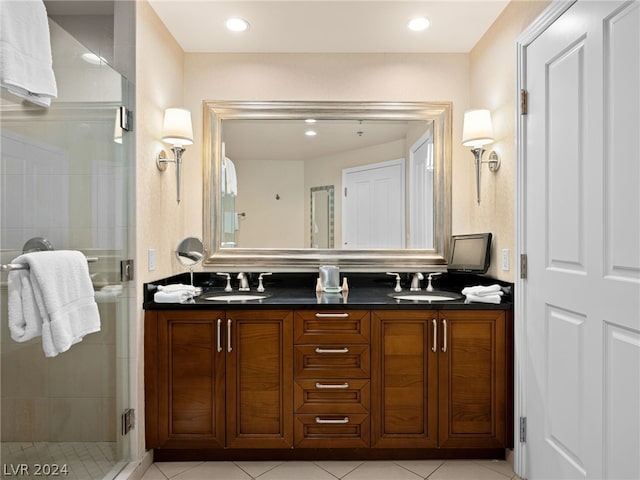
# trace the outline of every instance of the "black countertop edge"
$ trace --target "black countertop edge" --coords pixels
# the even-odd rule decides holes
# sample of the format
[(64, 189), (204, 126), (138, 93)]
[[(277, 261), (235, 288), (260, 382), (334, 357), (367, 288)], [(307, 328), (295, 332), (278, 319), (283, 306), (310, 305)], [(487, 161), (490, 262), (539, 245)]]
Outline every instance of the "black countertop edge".
[(454, 292), (459, 294), (463, 288), (467, 286), (500, 284), (505, 293), (500, 304), (482, 303), (478, 302), (466, 303), (464, 297), (455, 300), (426, 302), (427, 301), (398, 300), (392, 297), (398, 294), (426, 294), (426, 274), (421, 292), (409, 292), (410, 274), (403, 274), (402, 292), (398, 293), (394, 292), (395, 278), (384, 274), (365, 274), (351, 273), (343, 275), (348, 277), (349, 289), (348, 294), (315, 294), (316, 273), (278, 273), (264, 278), (265, 293), (256, 292), (257, 274), (251, 277), (251, 292), (238, 292), (236, 276), (232, 274), (233, 295), (247, 293), (251, 295), (267, 295), (266, 299), (242, 301), (224, 301), (206, 300), (207, 297), (224, 294), (225, 278), (210, 272), (199, 272), (194, 274), (194, 285), (202, 288), (203, 293), (188, 303), (157, 303), (152, 300), (158, 285), (181, 284), (190, 284), (190, 276), (186, 273), (144, 284), (144, 298), (143, 309), (148, 310), (196, 310), (263, 309), (320, 309), (324, 310), (373, 309), (404, 309), (437, 310), (463, 309), (486, 310), (513, 310), (513, 284), (484, 276), (464, 274), (443, 274), (434, 279), (433, 284), (436, 291)]

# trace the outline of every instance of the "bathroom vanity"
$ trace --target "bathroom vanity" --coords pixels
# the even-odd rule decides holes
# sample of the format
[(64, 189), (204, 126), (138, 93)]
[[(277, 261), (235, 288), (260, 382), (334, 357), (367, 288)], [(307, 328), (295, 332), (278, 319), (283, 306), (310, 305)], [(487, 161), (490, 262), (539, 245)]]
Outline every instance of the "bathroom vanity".
[(370, 284), (356, 279), (347, 295), (314, 294), (314, 276), (285, 285), (267, 286), (264, 299), (243, 301), (205, 299), (224, 293), (218, 286), (188, 304), (157, 304), (149, 297), (145, 304), (145, 343), (146, 447), (154, 450), (156, 460), (205, 459), (417, 458), (500, 458), (513, 443), (513, 314), (509, 295), (499, 305), (479, 303), (465, 304), (463, 299), (431, 302), (394, 299), (393, 283)]

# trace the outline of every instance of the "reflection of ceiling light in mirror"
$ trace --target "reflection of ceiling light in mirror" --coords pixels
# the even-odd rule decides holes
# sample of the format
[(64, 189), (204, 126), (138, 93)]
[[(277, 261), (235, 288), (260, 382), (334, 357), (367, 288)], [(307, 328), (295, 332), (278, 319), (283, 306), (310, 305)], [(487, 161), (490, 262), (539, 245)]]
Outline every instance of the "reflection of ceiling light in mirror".
[(306, 136), (312, 137), (317, 135), (317, 132), (313, 130), (307, 130), (305, 133)]
[(102, 57), (90, 52), (82, 53), (81, 57), (84, 61), (93, 65), (104, 65), (108, 64), (107, 60)]
[(408, 24), (408, 28), (413, 31), (422, 31), (426, 30), (429, 26), (430, 22), (427, 18), (423, 17), (418, 17), (410, 20)]
[(226, 21), (226, 27), (230, 30), (236, 32), (242, 32), (248, 29), (249, 23), (245, 20), (241, 18), (231, 18)]
[(316, 119), (312, 118), (309, 118), (305, 120), (305, 123), (309, 124), (313, 124), (316, 123)]

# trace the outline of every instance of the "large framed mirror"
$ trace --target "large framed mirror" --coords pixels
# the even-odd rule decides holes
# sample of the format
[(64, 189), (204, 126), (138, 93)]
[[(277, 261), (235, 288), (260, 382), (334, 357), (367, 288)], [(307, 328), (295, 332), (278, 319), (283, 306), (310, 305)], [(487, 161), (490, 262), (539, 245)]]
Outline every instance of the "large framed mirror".
[[(323, 264), (336, 264), (344, 270), (441, 270), (446, 266), (451, 228), (451, 103), (315, 102), (254, 102), (206, 101), (204, 105), (204, 240), (209, 252), (203, 264), (218, 268), (281, 271), (311, 271)], [(326, 206), (330, 203), (325, 186), (333, 186), (331, 208), (332, 246), (313, 238), (314, 193)]]

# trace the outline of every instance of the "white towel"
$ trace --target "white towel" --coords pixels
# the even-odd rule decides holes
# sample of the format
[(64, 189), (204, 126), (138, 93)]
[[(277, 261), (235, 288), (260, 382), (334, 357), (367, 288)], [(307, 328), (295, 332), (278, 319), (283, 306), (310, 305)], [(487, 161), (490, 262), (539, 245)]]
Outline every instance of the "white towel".
[(503, 294), (501, 287), (497, 284), (487, 286), (479, 286), (467, 287), (462, 290), (462, 295), (486, 296), (490, 296), (497, 295), (502, 296)]
[(169, 285), (159, 285), (158, 288), (159, 291), (167, 292), (184, 291), (195, 295), (196, 291), (196, 287), (191, 285), (181, 284), (171, 284)]
[(178, 290), (174, 291), (157, 291), (154, 295), (154, 303), (184, 303), (188, 302), (194, 298), (194, 294), (189, 292), (185, 290)]
[(27, 253), (16, 258), (12, 263), (21, 263), (29, 265), (29, 269), (13, 271), (9, 272), (8, 284), (11, 289), (9, 293), (9, 323), (12, 339), (18, 342), (23, 342), (42, 334), (43, 349), (46, 357), (54, 357), (67, 350), (74, 344), (79, 342), (88, 334), (100, 331), (100, 319), (89, 272), (86, 258), (81, 252), (64, 250)]
[(52, 98), (57, 98), (57, 88), (53, 71), (49, 27), (45, 5), (41, 0), (33, 1), (2, 1), (2, 15), (0, 15), (0, 86), (14, 94), (35, 104), (46, 107), (50, 106)]
[(232, 160), (226, 157), (225, 156), (223, 168), (224, 177), (222, 187), (222, 193), (227, 194), (233, 196), (237, 196), (238, 186), (237, 176), (235, 166)]
[(476, 302), (480, 303), (484, 303), (501, 304), (501, 295), (496, 294), (492, 295), (477, 295), (467, 294), (465, 299), (465, 303)]

